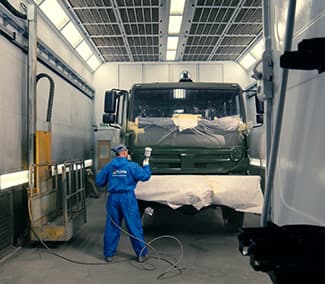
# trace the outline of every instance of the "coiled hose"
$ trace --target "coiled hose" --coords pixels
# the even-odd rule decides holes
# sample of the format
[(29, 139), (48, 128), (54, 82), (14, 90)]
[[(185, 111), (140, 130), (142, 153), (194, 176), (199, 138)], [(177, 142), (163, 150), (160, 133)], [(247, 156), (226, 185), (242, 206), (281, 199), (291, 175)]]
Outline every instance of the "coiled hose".
[[(170, 267), (162, 272), (157, 276), (157, 279), (162, 279), (166, 275), (177, 270), (180, 274), (186, 267), (179, 267), (177, 266), (183, 257), (183, 246), (180, 240), (173, 236), (167, 235), (163, 235), (155, 238), (148, 242), (144, 242), (145, 245), (153, 250), (156, 255), (157, 261), (162, 260), (170, 264)], [(33, 226), (33, 218), (31, 205), (32, 195), (31, 190), (28, 190), (28, 211), (30, 222), (32, 232), (43, 246), (46, 248), (49, 253), (66, 261), (77, 264), (84, 265), (105, 265), (118, 263), (125, 262), (129, 261), (129, 259), (111, 262), (86, 262), (73, 259), (64, 256), (55, 252), (50, 248), (46, 244), (36, 232)], [(158, 252), (151, 244), (152, 243), (165, 238), (173, 239), (177, 241), (180, 247), (180, 257), (173, 263), (166, 258), (162, 258)], [(111, 222), (124, 233), (133, 238), (137, 238), (126, 231), (113, 221), (113, 220), (110, 216)], [(148, 264), (143, 263), (145, 270), (154, 270), (155, 266), (151, 264), (149, 269)], [(141, 261), (142, 250), (140, 253), (139, 259), (140, 263)], [(107, 199), (105, 195), (105, 205)], [(142, 240), (139, 241), (143, 242)]]

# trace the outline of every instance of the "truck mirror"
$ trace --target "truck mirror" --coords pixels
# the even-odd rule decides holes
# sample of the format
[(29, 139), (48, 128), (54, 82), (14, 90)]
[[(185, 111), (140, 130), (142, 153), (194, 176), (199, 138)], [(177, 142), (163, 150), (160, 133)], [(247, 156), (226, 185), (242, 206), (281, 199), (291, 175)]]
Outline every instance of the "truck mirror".
[(104, 111), (106, 113), (110, 114), (115, 113), (116, 109), (116, 103), (117, 93), (114, 91), (106, 91), (105, 94)]
[(255, 100), (256, 112), (258, 114), (264, 114), (264, 102), (259, 100), (257, 96), (255, 96)]
[(259, 113), (260, 114), (256, 114), (256, 123), (261, 124), (263, 124), (264, 121), (263, 114)]
[(255, 99), (256, 115), (256, 123), (260, 124), (259, 125), (255, 127), (261, 127), (263, 125), (264, 119), (263, 114), (264, 116), (264, 101), (262, 101), (257, 97), (259, 96), (255, 95)]
[(110, 113), (108, 114), (104, 114), (103, 117), (103, 123), (110, 124), (115, 123), (115, 118), (116, 118), (115, 114)]

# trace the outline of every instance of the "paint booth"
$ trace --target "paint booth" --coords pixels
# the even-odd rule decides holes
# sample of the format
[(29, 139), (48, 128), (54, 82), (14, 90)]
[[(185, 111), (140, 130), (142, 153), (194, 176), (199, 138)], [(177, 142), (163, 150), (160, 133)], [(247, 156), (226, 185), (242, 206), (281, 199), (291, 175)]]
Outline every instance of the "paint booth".
[[(167, 206), (174, 210), (180, 207), (193, 206), (195, 214), (205, 208), (216, 207), (227, 208), (223, 213), (224, 223), (237, 222), (236, 227), (244, 227), (244, 213), (256, 214), (261, 220), (257, 227), (269, 229), (268, 223), (282, 229), (286, 226), (313, 226), (320, 228), (324, 225), (323, 194), (323, 126), (322, 95), (324, 62), (322, 54), (324, 17), (324, 5), (322, 1), (271, 1), (255, 0), (211, 1), (205, 0), (171, 1), (150, 0), (146, 1), (6, 0), (0, 2), (0, 95), (0, 208), (0, 256), (5, 255), (28, 239), (37, 241), (36, 234), (46, 241), (69, 241), (87, 222), (87, 201), (97, 195), (99, 189), (94, 182), (96, 175), (105, 164), (114, 158), (111, 148), (121, 143), (127, 144), (135, 161), (142, 161), (144, 147), (149, 146), (153, 148), (151, 164), (154, 175), (151, 184), (139, 185), (138, 197), (144, 207)], [(163, 98), (163, 90), (168, 89), (174, 101), (164, 100), (164, 114), (135, 116), (134, 106), (143, 107), (135, 99), (143, 88)], [(216, 88), (217, 84), (223, 94), (229, 92), (230, 85), (239, 86), (240, 96), (222, 100), (223, 113), (218, 115), (213, 99), (203, 95)], [(183, 96), (201, 88), (206, 83), (200, 100), (188, 111)], [(243, 249), (250, 246), (255, 239), (255, 227), (253, 231), (243, 231), (240, 240)], [(255, 265), (255, 269), (276, 274), (278, 283), (288, 276), (287, 266), (280, 271)], [(105, 95), (109, 91), (118, 104), (110, 112), (106, 108)], [(193, 81), (177, 85), (185, 70)], [(214, 107), (212, 118), (206, 118), (209, 106)], [(318, 258), (308, 272), (318, 270)], [(235, 103), (242, 112), (229, 111)], [(182, 106), (173, 108), (180, 98), (184, 100)], [(274, 232), (267, 231), (266, 235), (278, 238)], [(230, 217), (239, 212), (240, 220)], [(261, 262), (266, 253), (262, 245)], [(146, 102), (150, 111), (156, 107)], [(109, 120), (102, 119), (105, 114), (110, 116)], [(30, 225), (35, 228), (34, 234), (30, 229)], [(256, 256), (249, 252), (251, 260)], [(228, 146), (229, 136), (233, 139)]]

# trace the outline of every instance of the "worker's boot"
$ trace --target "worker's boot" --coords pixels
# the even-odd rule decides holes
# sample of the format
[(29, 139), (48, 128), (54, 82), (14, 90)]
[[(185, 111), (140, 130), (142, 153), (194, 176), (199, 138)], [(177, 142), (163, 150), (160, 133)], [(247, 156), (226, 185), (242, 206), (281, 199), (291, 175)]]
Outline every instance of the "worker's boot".
[(106, 258), (105, 256), (105, 261), (108, 262), (112, 262), (113, 258), (108, 256)]

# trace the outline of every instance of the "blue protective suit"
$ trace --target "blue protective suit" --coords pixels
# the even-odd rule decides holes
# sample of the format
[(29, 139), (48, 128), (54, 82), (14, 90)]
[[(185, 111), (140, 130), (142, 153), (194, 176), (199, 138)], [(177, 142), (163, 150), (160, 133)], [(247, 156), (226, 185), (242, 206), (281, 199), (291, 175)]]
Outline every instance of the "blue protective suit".
[[(137, 163), (129, 161), (123, 157), (115, 157), (110, 163), (106, 164), (102, 170), (96, 175), (96, 184), (99, 186), (105, 186), (108, 182), (108, 190), (109, 194), (106, 206), (107, 211), (107, 215), (104, 234), (104, 257), (111, 257), (115, 254), (118, 244), (120, 236), (120, 230), (112, 223), (111, 218), (120, 226), (123, 219), (124, 218), (128, 232), (140, 240), (130, 237), (131, 243), (137, 257), (145, 246), (140, 214), (134, 190), (138, 181), (147, 181), (151, 176), (151, 171), (149, 165), (147, 165), (142, 168)], [(142, 256), (147, 255), (147, 247), (142, 251)]]

